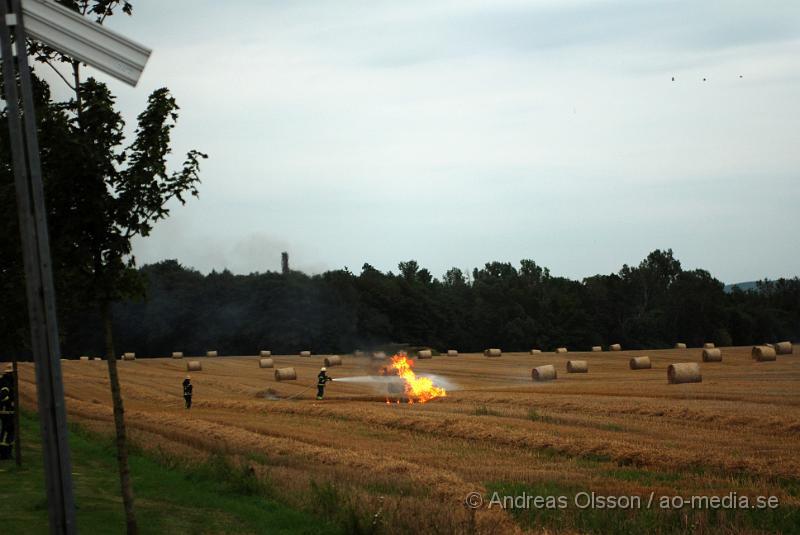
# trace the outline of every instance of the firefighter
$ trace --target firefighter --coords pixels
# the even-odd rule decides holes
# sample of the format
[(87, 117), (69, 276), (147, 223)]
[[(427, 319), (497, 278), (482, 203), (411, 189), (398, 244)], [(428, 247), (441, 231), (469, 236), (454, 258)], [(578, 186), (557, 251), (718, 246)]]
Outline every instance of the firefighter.
[(0, 377), (0, 460), (11, 459), (12, 453), (15, 438), (14, 417), (15, 413), (13, 389), (14, 385), (11, 365), (6, 365), (3, 373)]
[(317, 400), (322, 400), (324, 396), (324, 392), (326, 383), (333, 380), (331, 377), (327, 376), (326, 369), (325, 367), (322, 367), (318, 375), (317, 390)]
[(192, 403), (193, 386), (191, 383), (191, 378), (188, 374), (182, 383), (183, 387), (183, 395), (185, 402), (185, 408), (190, 410)]

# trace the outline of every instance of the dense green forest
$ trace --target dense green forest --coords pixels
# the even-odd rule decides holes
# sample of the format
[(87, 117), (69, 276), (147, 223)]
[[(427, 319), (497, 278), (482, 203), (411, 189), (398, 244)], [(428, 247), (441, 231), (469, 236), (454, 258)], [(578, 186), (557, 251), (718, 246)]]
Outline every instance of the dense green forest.
[[(397, 273), (382, 273), (366, 263), (358, 275), (343, 269), (312, 276), (297, 272), (236, 275), (226, 271), (205, 275), (171, 260), (140, 268), (147, 285), (147, 299), (118, 303), (114, 312), (118, 351), (134, 351), (143, 356), (165, 356), (174, 350), (199, 355), (212, 348), (224, 355), (254, 354), (262, 348), (283, 354), (306, 349), (321, 353), (349, 352), (357, 348), (367, 349), (391, 342), (475, 352), (491, 346), (510, 351), (525, 351), (536, 346), (546, 350), (563, 345), (575, 350), (618, 342), (627, 348), (669, 347), (679, 340), (695, 346), (709, 340), (721, 345), (742, 345), (800, 338), (800, 278), (760, 282), (756, 290), (724, 292), (722, 283), (703, 270), (684, 271), (672, 252), (655, 250), (637, 266), (625, 266), (616, 274), (593, 276), (580, 281), (554, 276), (531, 260), (522, 260), (519, 267), (494, 261), (468, 274), (454, 267), (438, 279), (414, 261), (401, 262)], [(89, 310), (75, 311), (62, 321), (65, 354), (75, 355), (101, 352), (102, 338), (98, 316)]]

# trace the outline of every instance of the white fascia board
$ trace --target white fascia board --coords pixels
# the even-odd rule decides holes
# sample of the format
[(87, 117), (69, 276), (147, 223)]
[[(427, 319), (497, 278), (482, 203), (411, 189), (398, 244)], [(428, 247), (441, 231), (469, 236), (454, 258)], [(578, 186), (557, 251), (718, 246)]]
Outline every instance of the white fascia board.
[(133, 41), (50, 0), (21, 0), (23, 20), (27, 34), (49, 46), (130, 85), (135, 86), (151, 53), (150, 49)]

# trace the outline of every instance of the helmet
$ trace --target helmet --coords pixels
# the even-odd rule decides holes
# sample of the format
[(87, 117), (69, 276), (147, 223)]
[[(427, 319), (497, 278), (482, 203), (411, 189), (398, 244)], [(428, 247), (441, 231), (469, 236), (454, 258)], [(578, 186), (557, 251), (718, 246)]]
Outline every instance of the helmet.
[(326, 370), (326, 367), (321, 367), (320, 371), (323, 372), (327, 371)]

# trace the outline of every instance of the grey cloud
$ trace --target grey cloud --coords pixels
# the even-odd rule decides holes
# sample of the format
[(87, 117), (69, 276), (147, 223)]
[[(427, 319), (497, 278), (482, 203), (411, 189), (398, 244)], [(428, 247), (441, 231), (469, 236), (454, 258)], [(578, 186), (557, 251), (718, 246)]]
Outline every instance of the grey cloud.
[[(139, 264), (174, 257), (203, 271), (226, 268), (243, 273), (279, 268), (281, 250), (289, 250), (294, 268), (315, 271), (346, 266), (357, 272), (365, 261), (386, 271), (411, 257), (438, 275), (453, 265), (470, 268), (491, 260), (533, 258), (556, 273), (575, 277), (616, 270), (623, 262), (636, 263), (655, 247), (673, 248), (686, 266), (706, 268), (727, 282), (800, 273), (797, 237), (799, 192), (797, 182), (800, 105), (800, 41), (797, 37), (800, 4), (794, 2), (584, 1), (562, 0), (534, 3), (510, 1), (307, 2), (171, 2), (137, 1), (135, 17), (111, 21), (111, 26), (156, 49), (138, 89), (111, 84), (131, 125), (152, 88), (170, 86), (183, 109), (174, 134), (176, 156), (194, 147), (212, 154), (203, 166), (200, 199), (178, 208), (135, 248)], [(784, 243), (790, 251), (764, 262), (748, 251), (779, 248)]]

